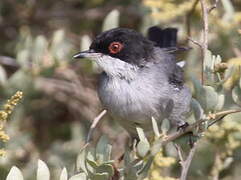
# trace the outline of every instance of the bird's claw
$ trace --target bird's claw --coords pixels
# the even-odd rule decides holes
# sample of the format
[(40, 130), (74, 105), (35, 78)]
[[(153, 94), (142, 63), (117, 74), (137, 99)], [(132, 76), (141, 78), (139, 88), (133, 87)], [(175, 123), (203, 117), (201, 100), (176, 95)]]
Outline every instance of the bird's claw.
[(189, 125), (189, 123), (185, 122), (185, 123), (177, 127), (177, 131), (181, 131), (179, 130), (185, 131), (185, 130)]

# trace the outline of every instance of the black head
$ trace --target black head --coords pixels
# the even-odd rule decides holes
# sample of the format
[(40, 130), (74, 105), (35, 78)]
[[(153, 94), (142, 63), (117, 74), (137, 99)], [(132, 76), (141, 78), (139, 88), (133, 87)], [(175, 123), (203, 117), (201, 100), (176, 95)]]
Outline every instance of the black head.
[(154, 46), (152, 42), (144, 37), (139, 33), (133, 30), (132, 30), (125, 28), (116, 28), (104, 32), (98, 35), (94, 40), (91, 45), (89, 50), (90, 52), (101, 53), (105, 55), (108, 55), (112, 57), (117, 58), (123, 61), (140, 66), (141, 65), (146, 61), (147, 61), (150, 56), (152, 53)]

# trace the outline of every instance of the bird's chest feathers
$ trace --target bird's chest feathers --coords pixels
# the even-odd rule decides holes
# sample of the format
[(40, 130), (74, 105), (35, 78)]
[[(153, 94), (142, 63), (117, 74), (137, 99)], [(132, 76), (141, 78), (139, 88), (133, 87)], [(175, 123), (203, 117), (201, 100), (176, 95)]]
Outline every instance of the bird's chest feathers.
[[(130, 117), (138, 115), (144, 115), (149, 112), (152, 107), (152, 103), (151, 105), (147, 100), (148, 98), (148, 87), (144, 87), (140, 86), (140, 84), (144, 84), (144, 82), (140, 83), (139, 84), (137, 80), (132, 80), (131, 82), (124, 79), (114, 78), (116, 79), (108, 79), (103, 80), (99, 89), (99, 93), (100, 99), (105, 107), (107, 107), (109, 111), (113, 112), (112, 113), (121, 117)], [(141, 113), (145, 111), (145, 114)]]

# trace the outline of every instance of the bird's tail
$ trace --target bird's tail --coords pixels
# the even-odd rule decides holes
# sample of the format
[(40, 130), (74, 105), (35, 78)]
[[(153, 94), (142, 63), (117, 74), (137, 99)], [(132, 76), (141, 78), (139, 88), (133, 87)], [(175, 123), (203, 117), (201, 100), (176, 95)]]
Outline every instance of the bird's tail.
[(177, 45), (177, 34), (178, 30), (175, 28), (171, 28), (161, 29), (161, 28), (157, 26), (153, 26), (148, 29), (148, 39), (154, 42), (155, 42), (156, 46), (161, 47), (159, 48), (176, 47)]

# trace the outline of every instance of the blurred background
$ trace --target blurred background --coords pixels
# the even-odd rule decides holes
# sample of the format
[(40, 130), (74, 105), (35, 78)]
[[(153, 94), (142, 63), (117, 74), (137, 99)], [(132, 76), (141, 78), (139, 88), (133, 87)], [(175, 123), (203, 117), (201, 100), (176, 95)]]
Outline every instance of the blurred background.
[[(6, 143), (0, 145), (7, 151), (6, 155), (0, 158), (0, 180), (5, 178), (11, 166), (16, 165), (22, 170), (26, 179), (30, 180), (34, 179), (38, 158), (44, 159), (52, 170), (51, 179), (55, 179), (61, 168), (65, 166), (72, 173), (76, 156), (82, 146), (92, 121), (102, 110), (96, 91), (97, 78), (99, 71), (98, 67), (86, 60), (72, 61), (72, 55), (81, 50), (86, 50), (94, 37), (101, 32), (116, 26), (131, 28), (145, 34), (148, 27), (155, 25), (163, 27), (177, 27), (180, 45), (193, 47), (191, 51), (178, 55), (179, 60), (186, 60), (188, 64), (186, 68), (187, 83), (189, 84), (189, 77), (193, 75), (200, 79), (200, 51), (197, 46), (187, 41), (189, 36), (199, 41), (202, 26), (200, 6), (198, 0), (141, 0), (61, 0), (6, 0), (0, 2), (0, 91), (1, 103), (5, 103), (6, 99), (20, 89), (24, 94), (23, 99), (15, 110), (7, 124), (7, 132), (11, 139)], [(204, 179), (213, 177), (218, 172), (221, 179), (240, 179), (241, 157), (240, 141), (241, 137), (241, 113), (227, 116), (224, 122), (231, 122), (216, 127), (203, 139), (191, 167), (190, 179)], [(217, 7), (209, 15), (210, 28), (209, 39), (209, 48), (215, 55), (219, 54), (224, 62), (241, 65), (241, 0), (220, 0)], [(109, 116), (105, 116), (104, 120), (98, 125), (94, 134), (94, 142), (102, 134), (107, 134), (113, 143), (113, 158), (117, 159), (123, 150), (127, 135)], [(178, 177), (178, 161), (162, 173), (175, 177)], [(232, 79), (226, 85), (227, 91), (231, 91), (233, 86)], [(208, 1), (210, 6), (215, 1)]]

